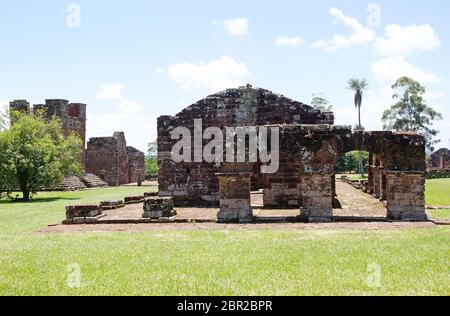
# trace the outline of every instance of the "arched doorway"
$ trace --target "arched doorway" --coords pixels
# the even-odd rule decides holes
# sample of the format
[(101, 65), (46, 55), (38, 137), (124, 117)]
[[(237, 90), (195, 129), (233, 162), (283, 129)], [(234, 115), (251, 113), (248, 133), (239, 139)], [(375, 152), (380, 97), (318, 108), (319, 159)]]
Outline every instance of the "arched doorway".
[[(353, 220), (376, 221), (383, 220), (387, 218), (386, 204), (382, 201), (386, 199), (386, 177), (384, 171), (384, 163), (381, 158), (374, 154), (367, 151), (349, 151), (336, 158), (335, 173), (333, 181), (333, 214), (334, 220)], [(363, 162), (363, 173), (359, 173), (359, 158), (361, 155)]]

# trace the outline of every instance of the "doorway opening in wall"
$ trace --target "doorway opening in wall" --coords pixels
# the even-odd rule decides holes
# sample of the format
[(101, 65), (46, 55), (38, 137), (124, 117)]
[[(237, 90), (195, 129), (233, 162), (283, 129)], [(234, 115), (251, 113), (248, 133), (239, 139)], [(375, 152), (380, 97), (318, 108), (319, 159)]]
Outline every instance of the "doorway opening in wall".
[[(382, 159), (374, 154), (364, 151), (352, 151), (346, 153), (336, 162), (333, 186), (333, 193), (334, 197), (333, 202), (333, 215), (336, 220), (374, 221), (387, 220), (387, 214), (385, 202), (385, 195), (386, 181)], [(360, 162), (361, 157), (362, 163)]]

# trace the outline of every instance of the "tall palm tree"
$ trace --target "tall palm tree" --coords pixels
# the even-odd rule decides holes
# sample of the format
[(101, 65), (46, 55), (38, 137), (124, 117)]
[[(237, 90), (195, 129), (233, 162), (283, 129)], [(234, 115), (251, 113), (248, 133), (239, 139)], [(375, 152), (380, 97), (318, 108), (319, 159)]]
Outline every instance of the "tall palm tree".
[[(361, 109), (363, 96), (365, 91), (368, 87), (368, 83), (366, 79), (355, 79), (353, 78), (348, 81), (348, 88), (354, 91), (355, 92), (354, 101), (355, 106), (358, 110), (358, 130), (362, 129), (361, 118)], [(362, 158), (361, 149), (360, 147), (359, 158), (359, 170), (361, 175), (363, 176), (364, 174), (363, 162)]]

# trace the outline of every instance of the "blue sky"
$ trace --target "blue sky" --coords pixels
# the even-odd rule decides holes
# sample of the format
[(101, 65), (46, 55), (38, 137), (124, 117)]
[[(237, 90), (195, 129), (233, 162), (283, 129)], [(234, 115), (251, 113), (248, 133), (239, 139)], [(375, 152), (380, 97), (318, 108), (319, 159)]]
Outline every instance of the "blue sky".
[(88, 104), (88, 137), (112, 135), (115, 130), (124, 130), (129, 144), (144, 150), (148, 142), (156, 139), (156, 118), (161, 115), (175, 114), (188, 105), (216, 91), (248, 82), (306, 103), (311, 102), (312, 94), (322, 92), (334, 105), (336, 124), (355, 125), (357, 117), (352, 101), (352, 92), (346, 89), (346, 81), (351, 77), (367, 78), (370, 84), (362, 109), (363, 125), (370, 130), (381, 129), (381, 112), (392, 104), (390, 85), (401, 75), (410, 75), (426, 86), (428, 103), (443, 113), (445, 119), (436, 125), (440, 131), (441, 146), (449, 146), (450, 132), (449, 83), (450, 1), (315, 1), (264, 1), (258, 0), (196, 1), (100, 0), (92, 1), (22, 0), (8, 1), (0, 0), (0, 103), (5, 104), (14, 99), (25, 98), (34, 103), (42, 103), (45, 98), (61, 98)]

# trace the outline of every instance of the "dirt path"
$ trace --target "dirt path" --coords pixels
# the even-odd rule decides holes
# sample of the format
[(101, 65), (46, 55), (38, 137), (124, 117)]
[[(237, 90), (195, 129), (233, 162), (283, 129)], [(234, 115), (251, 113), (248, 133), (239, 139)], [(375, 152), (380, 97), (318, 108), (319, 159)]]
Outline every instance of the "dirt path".
[(384, 206), (382, 202), (368, 194), (361, 191), (346, 183), (340, 181), (336, 181), (336, 186), (337, 198), (341, 205), (343, 209), (334, 209), (334, 216), (366, 217), (374, 217), (385, 218), (387, 214), (386, 208)]

